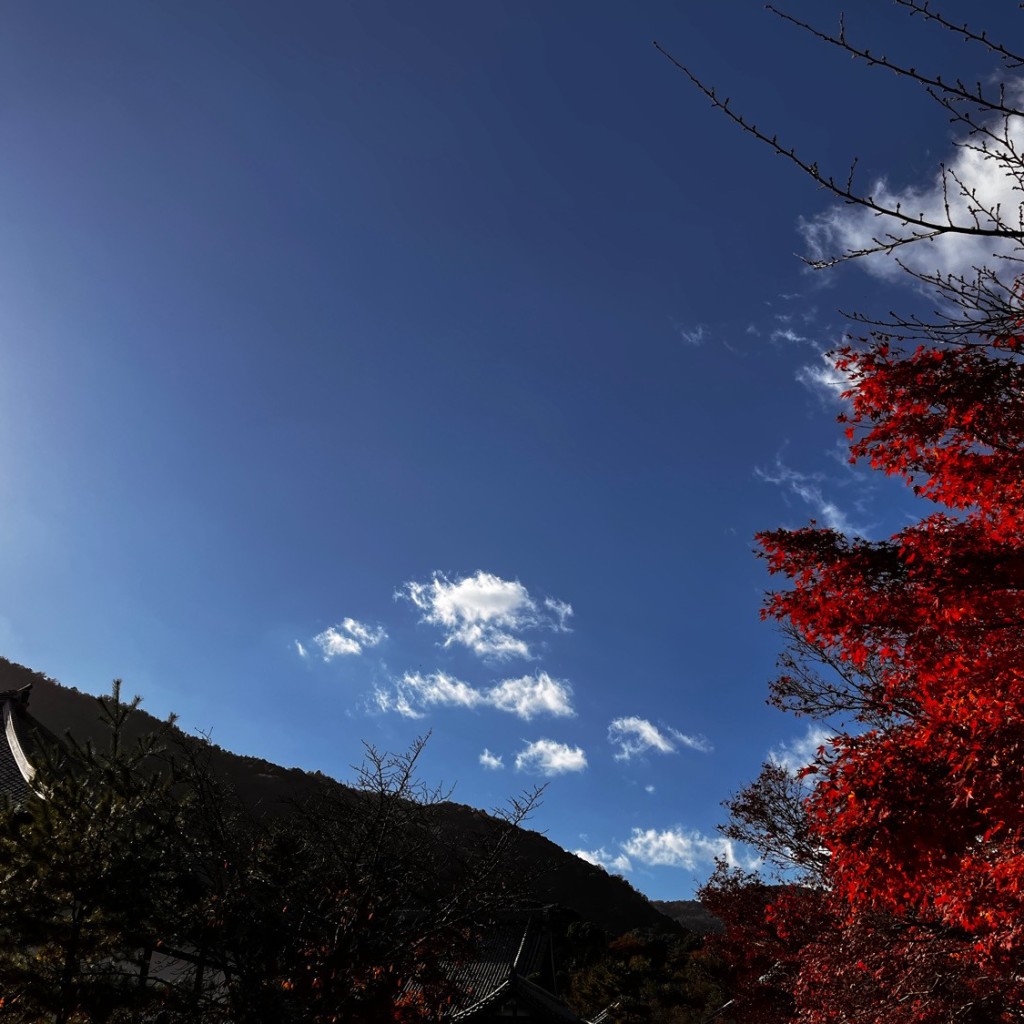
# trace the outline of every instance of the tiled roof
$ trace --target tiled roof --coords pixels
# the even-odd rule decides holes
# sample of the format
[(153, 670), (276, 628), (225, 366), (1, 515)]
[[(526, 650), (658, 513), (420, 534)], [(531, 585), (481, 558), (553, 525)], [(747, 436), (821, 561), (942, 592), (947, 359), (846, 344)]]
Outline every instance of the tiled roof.
[(481, 1000), (455, 1013), (451, 1020), (455, 1022), (470, 1022), (476, 1015), (484, 1015), (488, 1009), (509, 1000), (515, 1000), (516, 1012), (526, 1009), (530, 1011), (530, 1019), (553, 1022), (566, 1022), (566, 1024), (582, 1024), (580, 1018), (559, 999), (539, 986), (513, 973), (505, 982)]
[(450, 971), (449, 978), (465, 996), (465, 1003), (473, 1003), (487, 996), (504, 983), (513, 971), (522, 978), (542, 972), (545, 966), (545, 954), (548, 948), (548, 937), (541, 913), (511, 911), (499, 915), (488, 924), (474, 944), (473, 958), (459, 964)]
[(27, 740), (27, 730), (25, 726), (25, 708), (28, 701), (30, 686), (18, 690), (0, 691), (0, 796), (14, 802), (20, 802), (28, 796), (30, 791), (29, 781), (33, 770), (28, 759), (26, 748), (32, 749)]
[[(21, 802), (28, 794), (28, 786), (17, 764), (6, 734), (6, 729), (2, 727), (2, 719), (0, 719), (0, 795), (4, 796), (14, 802)], [(7, 705), (5, 701), (2, 710), (6, 712)]]
[(478, 1018), (490, 1020), (495, 1012), (501, 1014), (507, 1003), (514, 1003), (520, 1012), (527, 1010), (531, 1020), (557, 1022), (579, 1022), (580, 1018), (543, 985), (553, 985), (549, 926), (543, 910), (529, 911), (508, 911), (497, 915), (489, 921), (475, 941), (472, 958), (452, 967), (448, 975), (463, 994), (460, 1004), (450, 1019), (454, 1022), (470, 1022)]

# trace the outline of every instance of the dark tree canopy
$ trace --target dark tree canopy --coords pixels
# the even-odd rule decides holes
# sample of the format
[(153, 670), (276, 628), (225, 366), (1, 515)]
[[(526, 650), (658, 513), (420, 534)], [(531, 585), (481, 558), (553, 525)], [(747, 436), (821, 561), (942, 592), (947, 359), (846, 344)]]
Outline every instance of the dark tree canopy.
[(425, 738), (398, 755), (367, 748), (352, 789), (323, 778), (319, 791), (280, 814), (255, 814), (211, 769), (209, 743), (184, 738), (169, 723), (131, 743), (125, 738), (139, 699), (122, 704), (118, 682), (111, 697), (98, 701), (106, 740), (95, 744), (68, 740), (47, 752), (26, 801), (0, 809), (0, 1020), (72, 1022), (161, 1021), (248, 1022), (372, 1022), (437, 1020), (457, 998), (447, 966), (465, 956), (481, 922), (496, 909), (515, 905), (524, 892), (510, 866), (518, 829), (540, 797), (536, 790), (511, 801), (506, 812), (484, 820), (474, 837), (447, 829), (441, 809), (448, 794), (425, 785), (417, 773)]

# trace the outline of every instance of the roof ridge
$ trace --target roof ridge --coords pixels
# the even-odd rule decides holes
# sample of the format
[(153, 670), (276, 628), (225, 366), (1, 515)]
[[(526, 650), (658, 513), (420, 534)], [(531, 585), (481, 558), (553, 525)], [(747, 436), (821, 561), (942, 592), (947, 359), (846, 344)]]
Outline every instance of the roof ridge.
[(14, 713), (12, 709), (14, 698), (8, 697), (3, 704), (4, 729), (9, 748), (19, 771), (26, 783), (31, 787), (36, 770), (29, 761), (22, 747), (15, 725)]
[(27, 706), (34, 683), (34, 681), (26, 684), (20, 687), (4, 691), (0, 691), (0, 700), (11, 701), (16, 701), (23, 706)]
[(527, 940), (531, 930), (531, 925), (533, 921), (533, 916), (531, 913), (527, 918), (519, 946), (513, 960), (510, 973), (519, 973), (519, 965), (525, 949)]

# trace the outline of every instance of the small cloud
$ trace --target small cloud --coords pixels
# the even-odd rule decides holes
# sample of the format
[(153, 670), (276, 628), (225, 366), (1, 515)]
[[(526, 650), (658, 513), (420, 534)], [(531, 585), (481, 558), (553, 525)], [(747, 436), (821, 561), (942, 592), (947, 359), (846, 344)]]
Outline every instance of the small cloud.
[(406, 672), (395, 685), (392, 695), (379, 689), (377, 703), (381, 710), (394, 710), (412, 717), (422, 717), (422, 711), (414, 716), (409, 714), (409, 710), (433, 707), (456, 707), (470, 709), (491, 708), (513, 714), (525, 721), (544, 714), (556, 717), (572, 717), (576, 714), (571, 703), (572, 690), (568, 683), (554, 678), (543, 671), (517, 678), (506, 679), (489, 688), (479, 689), (443, 671), (430, 673)]
[[(891, 280), (902, 275), (904, 266), (914, 273), (954, 275), (973, 280), (979, 267), (998, 267), (1000, 261), (1016, 259), (1019, 254), (1017, 219), (1021, 200), (1018, 176), (1024, 133), (1019, 117), (1004, 118), (996, 112), (990, 119), (980, 117), (973, 123), (977, 130), (951, 142), (952, 149), (929, 180), (915, 186), (895, 188), (883, 177), (859, 190), (872, 198), (872, 207), (837, 203), (816, 217), (800, 220), (800, 228), (814, 258), (826, 260), (846, 253), (869, 250), (919, 232), (896, 217), (876, 214), (877, 208), (901, 210), (937, 225), (956, 224), (968, 229), (962, 232), (950, 231), (924, 242), (901, 246), (895, 252), (878, 253), (856, 261), (860, 267), (876, 277)], [(1006, 81), (1007, 104), (1019, 105), (1023, 92), (1020, 81)], [(1001, 221), (1007, 230), (1004, 238), (988, 237), (973, 230), (998, 228)], [(1017, 277), (1011, 262), (1009, 277)]]
[(827, 754), (835, 733), (819, 726), (811, 725), (803, 737), (783, 743), (767, 752), (769, 761), (784, 768), (791, 774), (795, 775), (815, 760), (820, 748), (824, 748)]
[(387, 635), (385, 630), (382, 626), (370, 627), (347, 616), (342, 622), (341, 628), (358, 641), (365, 647), (372, 647), (378, 645)]
[(683, 734), (676, 729), (670, 729), (669, 732), (676, 741), (684, 746), (702, 753), (709, 753), (713, 751), (713, 746), (707, 738), (701, 735), (692, 736)]
[(838, 504), (824, 496), (820, 483), (824, 478), (822, 474), (806, 474), (790, 468), (783, 464), (780, 458), (776, 458), (775, 466), (771, 469), (755, 468), (755, 476), (763, 481), (780, 487), (797, 496), (812, 508), (815, 516), (823, 521), (827, 527), (848, 535), (863, 536), (865, 531), (854, 525)]
[(409, 703), (409, 698), (413, 698), (416, 703), (429, 706), (434, 705), (474, 708), (484, 703), (486, 698), (481, 693), (470, 685), (444, 672), (437, 672), (429, 674), (405, 673), (400, 683), (399, 690)]
[(526, 721), (539, 714), (549, 714), (556, 717), (572, 717), (575, 713), (571, 705), (571, 690), (567, 683), (553, 678), (545, 672), (540, 672), (533, 676), (528, 675), (517, 679), (506, 679), (485, 693), (486, 702), (496, 708), (513, 713)]
[(701, 866), (710, 865), (717, 859), (723, 860), (731, 866), (751, 866), (752, 861), (743, 862), (737, 854), (733, 843), (722, 837), (709, 837), (696, 830), (688, 830), (678, 827), (662, 830), (634, 828), (629, 840), (621, 844), (623, 853), (634, 861), (651, 867), (662, 866), (686, 868), (691, 870)]
[(379, 645), (388, 636), (382, 626), (370, 627), (348, 616), (340, 623), (325, 630), (314, 637), (313, 641), (321, 650), (325, 662), (339, 656), (360, 655), (365, 649)]
[(707, 337), (707, 326), (704, 324), (698, 324), (692, 328), (679, 328), (679, 334), (682, 339), (687, 345), (695, 347), (702, 345), (705, 341)]
[(649, 784), (644, 787), (646, 792), (649, 794), (653, 794), (655, 791), (655, 787), (653, 784)]
[(610, 723), (608, 731), (609, 742), (619, 747), (619, 752), (614, 755), (616, 760), (627, 760), (652, 750), (661, 753), (675, 753), (679, 744), (707, 753), (711, 748), (707, 741), (701, 737), (693, 737), (687, 736), (673, 729), (661, 730), (647, 720), (634, 716), (615, 719)]
[(562, 632), (568, 632), (570, 628), (567, 623), (574, 613), (571, 604), (552, 598), (546, 598), (544, 602), (545, 608), (549, 610), (554, 617), (553, 625), (556, 630)]
[(362, 651), (362, 646), (355, 638), (347, 636), (335, 627), (330, 627), (313, 638), (314, 642), (320, 647), (325, 661), (330, 661), (335, 657), (349, 655), (359, 655)]
[(773, 329), (769, 335), (771, 342), (783, 342), (787, 344), (809, 344), (813, 341), (811, 338), (801, 335), (790, 327)]
[(502, 757), (491, 753), (486, 747), (483, 752), (479, 755), (479, 762), (485, 769), (492, 770), (501, 770), (504, 766)]
[(799, 367), (795, 378), (825, 404), (832, 405), (841, 398), (842, 393), (851, 387), (852, 382), (848, 376), (836, 368), (833, 358), (826, 352), (820, 352), (818, 364), (805, 364)]
[(529, 744), (516, 755), (515, 764), (516, 770), (552, 776), (569, 772), (581, 772), (588, 766), (583, 748), (569, 746), (549, 739), (540, 739)]
[(593, 850), (579, 849), (571, 851), (577, 856), (590, 863), (610, 871), (630, 871), (635, 864), (650, 867), (672, 867), (692, 870), (708, 868), (720, 859), (731, 866), (752, 870), (760, 864), (760, 859), (755, 856), (744, 856), (734, 843), (724, 837), (708, 836), (699, 831), (677, 827), (659, 830), (634, 828), (628, 841), (617, 843), (618, 851), (610, 852), (603, 846)]
[(299, 641), (295, 639), (294, 644), (297, 652), (299, 656), (304, 659), (308, 658), (308, 652), (304, 645)]
[(581, 849), (573, 850), (573, 854), (583, 860), (595, 866), (600, 867), (607, 871), (626, 872), (630, 871), (632, 866), (627, 856), (621, 854), (613, 856), (602, 847), (596, 850), (589, 851)]
[(481, 657), (502, 660), (515, 657), (528, 658), (532, 656), (530, 645), (521, 635), (526, 630), (548, 627), (564, 630), (567, 617), (571, 614), (571, 606), (549, 598), (540, 609), (527, 590), (519, 581), (503, 579), (493, 574), (479, 571), (473, 575), (453, 580), (437, 572), (428, 583), (409, 581), (395, 595), (410, 600), (423, 614), (421, 621), (440, 627), (445, 635), (444, 646), (463, 645)]
[(619, 746), (621, 751), (614, 756), (619, 760), (627, 760), (636, 755), (653, 749), (662, 753), (671, 753), (676, 751), (674, 744), (649, 721), (636, 717), (625, 717), (612, 720), (608, 730), (608, 737), (610, 742)]
[(411, 719), (421, 719), (426, 715), (411, 705), (405, 693), (399, 692), (392, 693), (378, 688), (374, 694), (374, 701), (379, 711), (386, 713), (392, 711)]

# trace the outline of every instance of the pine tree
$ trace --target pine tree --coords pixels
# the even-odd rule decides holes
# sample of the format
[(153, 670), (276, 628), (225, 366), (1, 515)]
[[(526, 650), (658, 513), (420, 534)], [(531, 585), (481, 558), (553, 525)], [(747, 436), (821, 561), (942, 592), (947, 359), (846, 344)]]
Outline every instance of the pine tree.
[(180, 832), (178, 803), (171, 794), (166, 776), (154, 770), (163, 746), (164, 732), (145, 736), (136, 743), (126, 743), (125, 725), (140, 701), (120, 702), (120, 681), (115, 681), (111, 696), (99, 701), (100, 717), (107, 730), (106, 746), (81, 745), (70, 739), (59, 749), (47, 749), (34, 779), (34, 792), (23, 804), (0, 812), (0, 992), (3, 1000), (1, 1018), (14, 1021), (99, 1022), (134, 1019), (143, 1007), (164, 998), (158, 989), (139, 985), (142, 955), (173, 913), (178, 883), (163, 854)]

